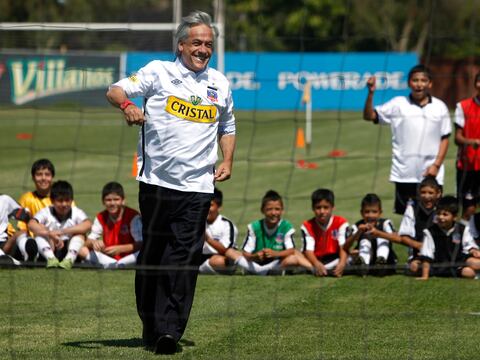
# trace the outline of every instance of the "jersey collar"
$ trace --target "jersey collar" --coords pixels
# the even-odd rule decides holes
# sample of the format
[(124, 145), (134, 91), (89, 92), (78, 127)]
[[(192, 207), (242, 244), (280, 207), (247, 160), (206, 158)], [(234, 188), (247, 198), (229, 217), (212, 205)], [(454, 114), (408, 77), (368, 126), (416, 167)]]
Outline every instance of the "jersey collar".
[(423, 106), (414, 101), (414, 100), (410, 93), (408, 97), (410, 102), (410, 103), (419, 107), (422, 108), (432, 103), (432, 97), (429, 93), (427, 96), (428, 100), (428, 102), (424, 105)]
[(205, 76), (207, 75), (208, 65), (203, 70), (198, 72), (194, 72), (190, 70), (186, 67), (185, 66), (181, 60), (182, 59), (178, 57), (175, 59), (175, 63), (180, 72), (184, 77), (191, 76), (192, 78), (197, 79), (201, 77), (201, 76)]

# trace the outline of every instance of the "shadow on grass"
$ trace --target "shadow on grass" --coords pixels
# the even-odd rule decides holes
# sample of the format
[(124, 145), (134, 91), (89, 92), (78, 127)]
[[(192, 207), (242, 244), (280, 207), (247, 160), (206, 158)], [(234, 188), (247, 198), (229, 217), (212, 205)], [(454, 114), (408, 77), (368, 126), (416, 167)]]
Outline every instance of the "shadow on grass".
[[(66, 346), (73, 347), (89, 349), (93, 349), (103, 347), (123, 347), (130, 348), (143, 347), (143, 342), (141, 338), (132, 338), (128, 339), (116, 339), (94, 340), (84, 341), (68, 342), (61, 344)], [(195, 342), (187, 339), (181, 339), (179, 342), (179, 350), (185, 347), (191, 347), (195, 346)]]

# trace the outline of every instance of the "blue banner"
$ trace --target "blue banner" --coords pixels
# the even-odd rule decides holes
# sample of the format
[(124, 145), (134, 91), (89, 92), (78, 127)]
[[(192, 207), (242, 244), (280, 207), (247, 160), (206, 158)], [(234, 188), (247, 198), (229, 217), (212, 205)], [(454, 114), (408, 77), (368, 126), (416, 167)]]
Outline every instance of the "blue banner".
[[(365, 80), (372, 75), (377, 76), (377, 91), (375, 97), (375, 104), (381, 103), (395, 96), (408, 94), (407, 76), (409, 69), (418, 63), (417, 53), (386, 53), (225, 53), (225, 74), (231, 83), (236, 109), (251, 110), (301, 110), (305, 106), (301, 101), (306, 82), (310, 82), (312, 106), (313, 110), (363, 110), (366, 94)], [(125, 75), (130, 75), (152, 60), (173, 60), (173, 53), (127, 53)], [(210, 65), (215, 67), (216, 61), (214, 56)]]

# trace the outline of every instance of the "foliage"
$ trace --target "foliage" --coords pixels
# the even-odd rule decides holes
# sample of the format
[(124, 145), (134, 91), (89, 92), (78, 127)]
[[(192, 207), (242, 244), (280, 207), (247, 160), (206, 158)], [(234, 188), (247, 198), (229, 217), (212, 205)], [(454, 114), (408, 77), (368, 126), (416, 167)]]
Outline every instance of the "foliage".
[[(475, 16), (480, 9), (480, 0), (304, 0), (296, 1), (274, 0), (225, 0), (226, 49), (232, 51), (414, 51), (427, 59), (433, 56), (439, 57), (462, 58), (480, 54), (480, 46), (475, 41), (479, 26)], [(171, 22), (173, 15), (173, 0), (32, 0), (28, 1), (4, 0), (0, 4), (0, 21), (33, 22)], [(9, 48), (57, 49), (104, 50), (171, 50), (171, 35), (167, 32), (103, 32), (99, 31), (79, 32), (33, 32), (5, 31), (0, 38), (0, 47)], [(197, 8), (214, 14), (215, 1), (211, 0), (183, 0), (183, 15)]]

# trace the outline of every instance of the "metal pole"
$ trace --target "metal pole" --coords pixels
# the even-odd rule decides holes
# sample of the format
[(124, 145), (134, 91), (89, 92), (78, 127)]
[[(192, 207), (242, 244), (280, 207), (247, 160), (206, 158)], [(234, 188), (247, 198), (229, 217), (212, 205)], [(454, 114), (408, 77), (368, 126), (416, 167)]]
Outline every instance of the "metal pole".
[(174, 52), (176, 52), (177, 46), (175, 42), (174, 35), (176, 31), (176, 27), (180, 24), (182, 16), (182, 0), (174, 0), (173, 9), (173, 21), (175, 24), (175, 28), (172, 33), (172, 40)]
[(217, 41), (217, 70), (224, 74), (225, 68), (225, 31), (224, 7), (224, 0), (214, 0), (214, 7), (215, 11), (214, 16), (214, 20), (216, 23), (219, 31), (219, 35)]

